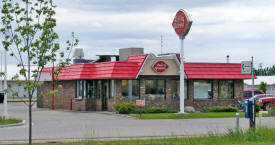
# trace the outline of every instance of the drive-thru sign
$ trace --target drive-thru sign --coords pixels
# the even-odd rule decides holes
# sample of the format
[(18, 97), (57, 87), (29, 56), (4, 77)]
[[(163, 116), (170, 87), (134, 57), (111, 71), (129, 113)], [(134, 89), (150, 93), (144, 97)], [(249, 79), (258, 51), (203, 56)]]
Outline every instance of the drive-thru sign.
[(241, 70), (242, 74), (251, 74), (252, 72), (252, 62), (250, 61), (242, 61), (241, 64)]
[(183, 55), (184, 50), (183, 46), (183, 41), (185, 37), (188, 33), (191, 27), (192, 23), (192, 21), (190, 15), (184, 10), (180, 9), (176, 14), (176, 15), (172, 23), (172, 25), (177, 35), (178, 35), (180, 39), (181, 48), (180, 59), (181, 57), (180, 63), (181, 61), (180, 70), (180, 112), (178, 113), (184, 113), (184, 53)]

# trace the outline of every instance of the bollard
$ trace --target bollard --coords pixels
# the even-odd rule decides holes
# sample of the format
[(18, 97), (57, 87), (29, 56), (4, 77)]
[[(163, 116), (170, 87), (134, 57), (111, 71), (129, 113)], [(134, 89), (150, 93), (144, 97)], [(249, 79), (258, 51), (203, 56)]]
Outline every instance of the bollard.
[(70, 110), (72, 110), (72, 99), (70, 99)]
[(259, 113), (259, 124), (261, 127), (262, 114), (261, 110)]
[(236, 129), (239, 130), (239, 113), (236, 113)]

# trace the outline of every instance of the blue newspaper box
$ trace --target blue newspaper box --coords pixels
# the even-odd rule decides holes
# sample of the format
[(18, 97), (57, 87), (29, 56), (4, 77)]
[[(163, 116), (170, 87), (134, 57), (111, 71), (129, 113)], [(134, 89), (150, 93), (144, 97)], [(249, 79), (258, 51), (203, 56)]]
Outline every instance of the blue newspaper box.
[(250, 109), (251, 101), (248, 99), (246, 99), (245, 102), (245, 118), (250, 118)]

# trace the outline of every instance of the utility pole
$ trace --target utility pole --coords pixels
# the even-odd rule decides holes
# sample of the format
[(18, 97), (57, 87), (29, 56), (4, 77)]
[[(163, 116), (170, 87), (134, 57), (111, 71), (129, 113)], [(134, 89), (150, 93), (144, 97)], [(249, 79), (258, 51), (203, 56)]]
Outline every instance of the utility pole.
[(161, 54), (164, 52), (162, 51), (163, 49), (163, 36), (161, 34)]

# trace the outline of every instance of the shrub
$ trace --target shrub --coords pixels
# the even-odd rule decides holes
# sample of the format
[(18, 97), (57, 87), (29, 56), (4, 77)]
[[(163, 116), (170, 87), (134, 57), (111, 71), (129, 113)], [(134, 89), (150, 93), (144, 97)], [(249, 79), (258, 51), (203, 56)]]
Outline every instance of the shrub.
[(141, 110), (141, 113), (175, 113), (178, 111), (170, 109), (161, 107), (153, 107), (151, 108), (144, 108), (139, 110), (139, 109), (135, 111), (135, 113), (139, 113)]
[(256, 103), (256, 112), (259, 112), (261, 108), (259, 104), (260, 103)]
[(128, 102), (126, 102), (119, 104), (115, 104), (114, 107), (119, 114), (129, 114), (134, 112), (136, 105), (132, 102), (126, 103)]
[[(257, 102), (255, 108), (256, 106), (256, 112), (259, 112), (261, 109), (259, 102), (258, 104)], [(243, 110), (245, 113), (245, 108)]]
[(214, 107), (206, 108), (202, 111), (205, 112), (236, 112), (239, 110), (235, 107), (229, 106), (216, 106)]

